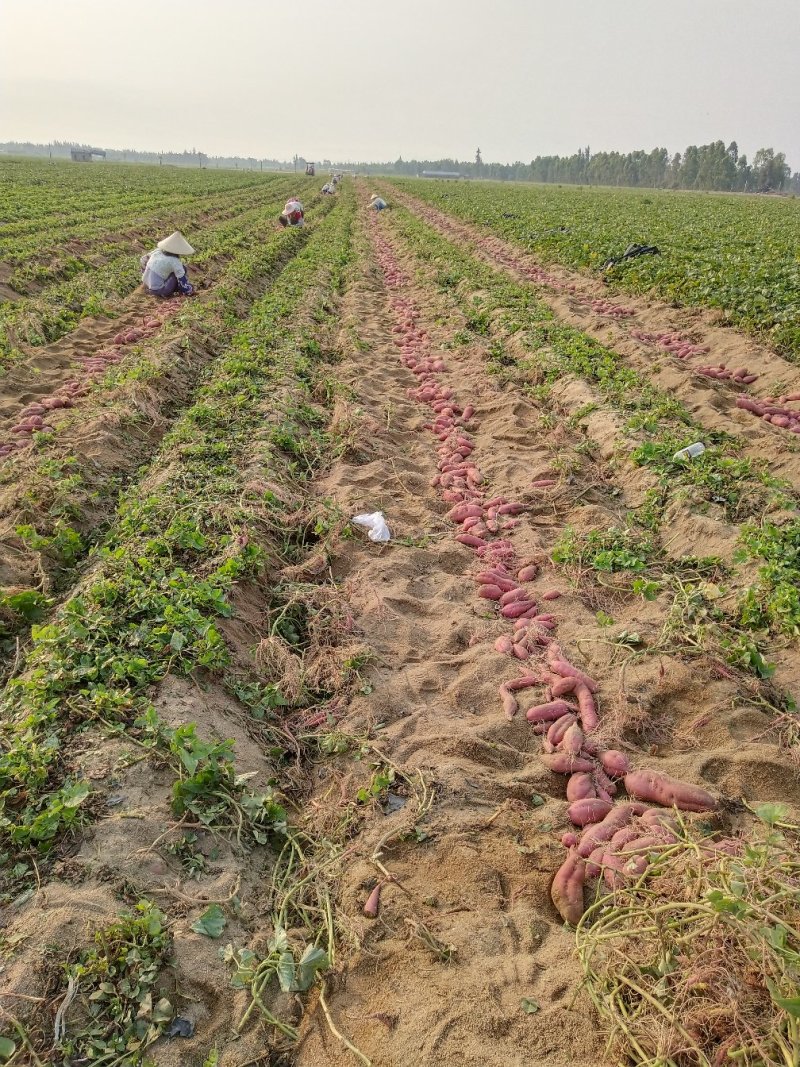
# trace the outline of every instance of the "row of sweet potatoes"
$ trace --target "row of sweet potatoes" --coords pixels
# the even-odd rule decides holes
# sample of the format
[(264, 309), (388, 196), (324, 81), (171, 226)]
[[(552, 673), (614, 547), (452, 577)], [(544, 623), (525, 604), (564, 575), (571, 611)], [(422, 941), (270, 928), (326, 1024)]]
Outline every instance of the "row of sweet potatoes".
[(79, 356), (76, 363), (82, 372), (81, 377), (67, 380), (55, 388), (52, 393), (43, 395), (37, 401), (29, 403), (21, 410), (17, 421), (10, 429), (11, 439), (0, 442), (0, 458), (7, 456), (29, 444), (35, 432), (52, 432), (55, 428), (49, 420), (50, 413), (60, 409), (73, 407), (78, 400), (88, 394), (91, 382), (102, 375), (112, 366), (120, 362), (124, 355), (124, 347), (151, 336), (161, 328), (163, 321), (177, 309), (175, 304), (164, 303), (156, 309), (137, 326), (126, 328), (115, 335), (112, 346), (88, 355)]
[[(586, 880), (602, 874), (610, 886), (645, 870), (650, 843), (668, 844), (676, 830), (667, 807), (690, 811), (712, 811), (718, 802), (706, 790), (649, 769), (633, 769), (625, 753), (600, 746), (592, 737), (599, 724), (596, 681), (569, 661), (552, 637), (557, 618), (539, 605), (527, 585), (537, 577), (537, 564), (519, 565), (513, 543), (507, 536), (525, 509), (525, 503), (490, 494), (475, 458), (476, 443), (466, 426), (475, 417), (471, 405), (460, 405), (453, 389), (443, 383), (444, 361), (431, 352), (429, 333), (419, 326), (417, 309), (411, 298), (397, 293), (389, 301), (397, 323), (392, 330), (402, 360), (420, 382), (408, 395), (431, 409), (435, 418), (423, 426), (438, 439), (438, 473), (432, 481), (450, 507), (446, 517), (455, 526), (455, 540), (471, 549), (482, 562), (474, 577), (480, 599), (496, 605), (498, 616), (509, 624), (510, 632), (497, 638), (495, 650), (517, 660), (523, 673), (500, 686), (500, 695), (507, 718), (519, 712), (519, 693), (544, 684), (547, 699), (528, 708), (526, 718), (542, 737), (542, 759), (552, 772), (567, 775), (567, 816), (576, 828), (561, 838), (569, 853), (551, 885), (553, 902), (566, 922), (577, 922), (583, 912), (583, 887)], [(376, 239), (378, 259), (389, 287), (396, 289), (407, 283), (387, 241), (378, 235)], [(524, 664), (544, 650), (546, 662), (534, 670)], [(552, 589), (537, 598), (549, 603), (561, 594)], [(625, 788), (627, 800), (615, 800), (621, 784)], [(547, 488), (546, 478), (536, 488)]]

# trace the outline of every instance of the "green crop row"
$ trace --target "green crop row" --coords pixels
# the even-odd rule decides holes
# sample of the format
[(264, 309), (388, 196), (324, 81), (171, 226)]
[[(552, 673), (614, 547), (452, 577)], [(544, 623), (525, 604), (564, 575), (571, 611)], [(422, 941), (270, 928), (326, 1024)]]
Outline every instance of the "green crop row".
[[(48, 287), (37, 296), (0, 305), (0, 361), (16, 358), (20, 353), (18, 345), (39, 346), (51, 343), (66, 335), (86, 317), (113, 313), (116, 302), (136, 288), (141, 281), (140, 252), (130, 246), (125, 252), (115, 248), (115, 254), (102, 266), (78, 271), (67, 280)], [(230, 256), (234, 250), (262, 239), (264, 231), (274, 228), (274, 221), (286, 194), (286, 187), (280, 182), (271, 187), (274, 196), (267, 199), (259, 206), (210, 224), (190, 235), (196, 243), (197, 255), (191, 262), (200, 265), (219, 256)], [(186, 216), (184, 223), (190, 231), (192, 216)]]
[(800, 359), (800, 201), (792, 198), (487, 183), (460, 184), (419, 180), (397, 180), (399, 188), (451, 214), (485, 228), (543, 259), (583, 271), (597, 271), (609, 257), (621, 255), (631, 243), (658, 246), (660, 254), (631, 259), (603, 273), (611, 289), (654, 294), (669, 302), (722, 310), (727, 322), (759, 336), (792, 359)]
[[(70, 587), (87, 552), (102, 536), (121, 489), (162, 430), (151, 424), (154, 404), (168, 417), (181, 399), (168, 394), (175, 385), (175, 342), (181, 345), (180, 376), (184, 389), (190, 390), (202, 367), (226, 346), (253, 301), (244, 294), (256, 286), (263, 289), (305, 242), (335, 202), (323, 199), (308, 212), (306, 228), (285, 230), (274, 227), (267, 240), (250, 240), (246, 248), (237, 248), (207, 302), (189, 301), (156, 339), (132, 352), (124, 364), (109, 371), (97, 387), (97, 400), (104, 415), (110, 406), (103, 402), (106, 393), (119, 415), (116, 424), (127, 443), (124, 460), (116, 456), (112, 472), (97, 464), (86, 465), (62, 442), (62, 429), (74, 436), (75, 423), (81, 424), (87, 416), (82, 405), (51, 433), (36, 435), (34, 467), (21, 456), (11, 456), (0, 470), (0, 483), (5, 499), (2, 517), (12, 516), (19, 542), (13, 548), (32, 557), (31, 568), (44, 580), (43, 589), (16, 588), (0, 596), (0, 654), (9, 654), (6, 666), (0, 666), (0, 680), (12, 666), (11, 650), (52, 607), (54, 597)], [(145, 413), (131, 402), (131, 394), (146, 386), (150, 399)], [(93, 405), (91, 415), (98, 415), (98, 405)]]
[[(231, 659), (216, 620), (232, 613), (230, 595), (237, 582), (264, 569), (271, 540), (265, 531), (281, 523), (279, 502), (251, 476), (255, 464), (267, 480), (278, 479), (295, 457), (286, 445), (316, 422), (316, 412), (301, 403), (281, 399), (304, 393), (310, 362), (320, 350), (314, 336), (331, 312), (330, 300), (349, 256), (352, 198), (342, 197), (235, 334), (226, 352), (208, 368), (194, 402), (165, 439), (147, 477), (127, 494), (82, 586), (47, 624), (33, 630), (33, 641), (20, 670), (0, 695), (0, 837), (6, 850), (4, 869), (23, 878), (26, 851), (47, 852), (56, 838), (87, 810), (88, 785), (70, 778), (65, 750), (71, 735), (88, 724), (131, 727), (176, 763), (175, 811), (189, 811), (212, 826), (229, 819), (258, 840), (282, 819), (271, 796), (252, 796), (235, 774), (230, 743), (203, 743), (190, 724), (172, 731), (159, 723), (149, 699), (151, 688), (169, 672), (224, 671)], [(275, 520), (264, 523), (275, 508)]]
[[(5, 243), (28, 235), (39, 234), (44, 238), (62, 227), (74, 232), (125, 215), (133, 216), (175, 205), (201, 204), (249, 189), (268, 188), (273, 181), (288, 179), (287, 175), (229, 171), (182, 169), (135, 164), (77, 166), (69, 162), (25, 159), (2, 159), (0, 163), (0, 200), (3, 204), (4, 224), (0, 241), (0, 251), (4, 256), (13, 245)], [(298, 183), (306, 182), (304, 177), (296, 177)]]

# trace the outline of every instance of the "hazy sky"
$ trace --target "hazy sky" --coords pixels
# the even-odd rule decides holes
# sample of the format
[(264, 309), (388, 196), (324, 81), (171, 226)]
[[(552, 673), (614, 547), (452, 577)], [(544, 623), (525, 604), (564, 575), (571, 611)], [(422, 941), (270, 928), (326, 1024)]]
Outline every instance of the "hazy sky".
[(0, 0), (0, 141), (68, 139), (109, 147), (196, 148), (209, 153), (347, 160), (472, 156), (479, 144), (485, 160), (511, 161), (551, 153), (569, 153), (583, 145), (624, 150), (664, 145), (673, 152), (691, 143), (736, 139), (747, 154), (764, 145), (785, 150), (794, 169), (800, 169), (800, 0), (393, 0), (280, 0)]

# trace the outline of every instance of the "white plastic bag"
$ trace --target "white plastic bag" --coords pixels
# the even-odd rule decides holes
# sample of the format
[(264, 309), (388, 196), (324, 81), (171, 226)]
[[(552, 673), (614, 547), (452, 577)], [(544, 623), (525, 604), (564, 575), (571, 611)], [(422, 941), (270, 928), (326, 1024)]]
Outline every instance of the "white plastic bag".
[(389, 542), (391, 535), (382, 512), (358, 515), (353, 517), (352, 521), (357, 524), (368, 528), (368, 538), (374, 542)]

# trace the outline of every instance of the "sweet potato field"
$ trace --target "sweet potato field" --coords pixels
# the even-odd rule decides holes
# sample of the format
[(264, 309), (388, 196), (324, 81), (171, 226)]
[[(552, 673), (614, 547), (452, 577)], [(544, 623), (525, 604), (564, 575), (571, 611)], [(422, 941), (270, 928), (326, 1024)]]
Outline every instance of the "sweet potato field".
[[(10, 162), (1, 166), (6, 211), (0, 233), (0, 829), (3, 973), (0, 991), (0, 1063), (63, 1065), (477, 1067), (531, 1064), (788, 1065), (800, 1063), (800, 728), (796, 703), (800, 689), (800, 389), (790, 255), (798, 220), (793, 202), (655, 194), (637, 216), (634, 194), (345, 179), (333, 197), (295, 176)], [(196, 297), (155, 302), (138, 287), (138, 254), (174, 227), (195, 244)], [(598, 276), (584, 242), (604, 256), (643, 236), (663, 250)], [(305, 200), (306, 226), (283, 231), (275, 218), (290, 192)], [(390, 540), (373, 542), (353, 517), (382, 511)], [(547, 213), (571, 219), (562, 237), (532, 240), (526, 228), (554, 223)], [(728, 226), (742, 241), (728, 261), (709, 251)], [(373, 190), (390, 202), (389, 211), (369, 210)], [(700, 234), (693, 211), (719, 220)]]

